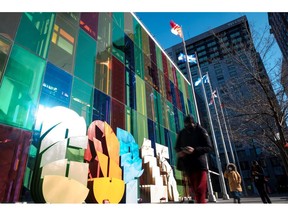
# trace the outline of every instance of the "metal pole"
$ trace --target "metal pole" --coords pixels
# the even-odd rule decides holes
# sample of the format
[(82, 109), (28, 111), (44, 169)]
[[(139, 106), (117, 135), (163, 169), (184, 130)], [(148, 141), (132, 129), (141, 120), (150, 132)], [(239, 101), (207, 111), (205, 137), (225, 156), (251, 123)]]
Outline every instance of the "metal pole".
[(216, 90), (219, 104), (223, 119), (224, 125), (226, 131), (228, 142), (230, 149), (232, 160), (233, 163), (236, 164), (235, 161), (234, 155), (231, 143), (230, 138), (227, 127), (225, 117), (223, 110), (221, 101), (219, 93), (217, 87)]
[[(189, 79), (191, 86), (192, 91), (195, 103), (196, 114), (198, 121), (198, 122), (201, 126), (200, 116), (199, 115), (198, 109), (195, 92), (194, 88), (194, 84), (192, 79), (192, 75), (190, 69), (186, 47), (186, 44), (184, 38), (184, 34), (181, 35), (183, 36), (182, 39), (184, 52), (186, 60), (186, 65), (187, 71), (189, 78)], [(207, 174), (207, 178), (208, 196), (208, 201), (211, 202), (216, 202), (216, 198), (214, 194), (211, 178), (209, 170), (209, 167), (207, 155), (205, 157), (207, 166), (207, 170), (208, 170)], [(197, 62), (198, 64), (198, 61)]]
[(204, 95), (205, 103), (208, 115), (211, 131), (213, 141), (215, 150), (216, 158), (216, 162), (218, 167), (220, 180), (220, 185), (222, 190), (223, 198), (224, 199), (228, 200), (229, 199), (229, 195), (227, 193), (225, 182), (222, 170), (220, 158), (218, 148), (214, 130), (214, 128), (211, 116), (207, 98), (206, 93), (202, 79), (202, 75), (200, 66), (199, 65), (198, 57), (196, 51), (195, 53), (196, 59), (199, 73), (201, 82), (202, 90)]
[[(223, 134), (218, 113), (217, 104), (216, 106), (216, 101), (214, 102), (213, 103), (216, 114), (216, 116), (218, 124), (221, 137), (224, 151), (224, 153), (226, 161), (226, 165), (230, 164), (228, 154), (227, 152), (226, 145)], [(208, 82), (209, 86), (211, 95), (213, 97), (213, 93), (212, 86), (210, 80), (209, 74), (207, 72)], [(214, 98), (212, 98), (213, 99), (214, 101)]]

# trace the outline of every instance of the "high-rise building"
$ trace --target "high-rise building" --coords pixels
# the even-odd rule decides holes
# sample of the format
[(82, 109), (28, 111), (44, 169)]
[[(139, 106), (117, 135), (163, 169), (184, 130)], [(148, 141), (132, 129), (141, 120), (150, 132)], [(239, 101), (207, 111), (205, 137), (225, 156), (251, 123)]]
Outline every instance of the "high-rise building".
[[(250, 87), (255, 83), (251, 80), (247, 80), (241, 68), (231, 57), (236, 52), (242, 62), (249, 62), (248, 56), (243, 54), (247, 44), (249, 44), (249, 52), (255, 54), (259, 63), (259, 67), (262, 72), (262, 76), (268, 77), (259, 54), (257, 53), (251, 40), (249, 25), (246, 15), (225, 24), (210, 30), (192, 38), (185, 40), (188, 55), (197, 53), (199, 65), (202, 75), (208, 74), (210, 79), (211, 89), (209, 85), (205, 84), (206, 94), (210, 100), (212, 91), (218, 89), (219, 95), (224, 103), (224, 114), (227, 118), (232, 115), (226, 114), (225, 103), (229, 103), (228, 99), (225, 95), (227, 85), (234, 81), (238, 82), (238, 89), (229, 89), (230, 94), (239, 92), (241, 97), (245, 98), (249, 97)], [(221, 162), (224, 170), (227, 162), (233, 162), (233, 153), (237, 165), (243, 178), (244, 193), (251, 194), (256, 192), (251, 181), (250, 170), (251, 161), (256, 159), (262, 161), (261, 163), (265, 166), (265, 170), (270, 177), (271, 185), (271, 191), (276, 193), (279, 183), (278, 179), (284, 175), (284, 170), (278, 159), (272, 156), (264, 157), (265, 153), (261, 147), (255, 144), (253, 139), (249, 140), (232, 142), (232, 150), (229, 146), (229, 142), (227, 132), (224, 127), (219, 104), (215, 108), (211, 105), (210, 108), (216, 140), (220, 154)], [(196, 96), (201, 122), (206, 128), (210, 127), (207, 117), (207, 110), (205, 106), (202, 88), (199, 85), (195, 87)], [(178, 61), (179, 54), (183, 53), (183, 44), (179, 43), (167, 49), (166, 50), (169, 56), (177, 63), (179, 67), (187, 77), (186, 64)], [(193, 82), (199, 79), (199, 70), (197, 64), (190, 64), (190, 68), (192, 76)], [(237, 128), (238, 123), (230, 119), (226, 119), (228, 126), (228, 133), (233, 136), (229, 127)], [(211, 169), (215, 168), (215, 159), (210, 154), (210, 163)], [(217, 113), (220, 118), (220, 127), (218, 126)], [(218, 99), (214, 98), (215, 102)], [(275, 161), (278, 161), (276, 165)], [(213, 185), (217, 188), (217, 185)]]
[[(170, 156), (168, 160), (172, 167), (175, 163), (176, 157), (173, 146), (178, 132), (183, 126), (184, 117), (188, 113), (195, 113), (195, 109), (192, 92), (188, 81), (133, 13), (48, 13), (29, 12), (25, 13), (0, 13), (0, 162), (0, 202), (10, 202), (29, 201), (29, 192), (31, 188), (31, 181), (39, 152), (39, 140), (43, 117), (52, 107), (61, 106), (73, 111), (85, 119), (87, 126), (96, 120), (106, 121), (115, 133), (118, 127), (131, 133), (140, 148), (145, 138), (150, 140), (154, 148), (157, 143), (168, 147)], [(75, 148), (68, 148), (66, 157), (83, 157), (83, 152)], [(181, 183), (182, 175), (176, 169), (175, 174), (176, 179)]]
[(273, 34), (276, 40), (283, 55), (282, 67), (281, 82), (285, 90), (286, 94), (288, 94), (288, 43), (288, 13), (279, 13), (269, 12), (268, 15), (268, 19), (270, 27), (271, 25), (270, 33)]

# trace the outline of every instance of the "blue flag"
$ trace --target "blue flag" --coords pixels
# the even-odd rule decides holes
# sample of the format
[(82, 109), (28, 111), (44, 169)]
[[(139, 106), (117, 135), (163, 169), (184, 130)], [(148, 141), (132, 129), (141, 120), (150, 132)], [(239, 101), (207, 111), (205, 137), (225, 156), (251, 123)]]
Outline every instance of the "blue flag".
[(207, 75), (206, 73), (203, 77), (202, 75), (202, 79), (201, 81), (200, 77), (196, 80), (198, 81), (195, 81), (194, 85), (197, 86), (203, 81), (204, 85), (205, 83), (209, 83), (209, 80)]
[[(189, 64), (190, 63), (192, 63), (196, 64), (197, 63), (196, 58), (196, 56), (192, 54), (193, 55), (187, 55)], [(178, 61), (181, 62), (186, 62), (186, 58), (184, 54), (182, 53), (180, 53), (178, 57)]]

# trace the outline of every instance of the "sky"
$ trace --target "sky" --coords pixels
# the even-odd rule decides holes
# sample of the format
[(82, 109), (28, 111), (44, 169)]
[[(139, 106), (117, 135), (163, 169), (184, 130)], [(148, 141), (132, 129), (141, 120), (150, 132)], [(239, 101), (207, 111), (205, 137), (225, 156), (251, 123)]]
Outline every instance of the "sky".
[(139, 12), (135, 12), (136, 15), (160, 45), (164, 49), (168, 48), (178, 43), (182, 42), (181, 38), (172, 34), (170, 31), (171, 28), (169, 23), (171, 19), (172, 20), (179, 25), (182, 26), (182, 31), (183, 31), (185, 40), (210, 30), (240, 17), (246, 14), (249, 24), (256, 27), (258, 31), (259, 30), (264, 29), (266, 24), (268, 27), (268, 16), (266, 12), (243, 12), (245, 13), (237, 12)]

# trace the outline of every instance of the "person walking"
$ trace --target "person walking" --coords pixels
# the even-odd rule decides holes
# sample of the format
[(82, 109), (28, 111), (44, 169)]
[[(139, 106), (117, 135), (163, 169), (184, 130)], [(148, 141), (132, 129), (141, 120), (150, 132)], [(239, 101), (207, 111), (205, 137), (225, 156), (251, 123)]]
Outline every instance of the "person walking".
[(263, 203), (272, 203), (269, 197), (267, 192), (266, 183), (264, 175), (264, 171), (262, 167), (257, 161), (253, 161), (252, 163), (251, 170), (252, 181), (254, 181), (254, 184), (257, 189), (258, 192), (260, 196)]
[(225, 172), (224, 173), (224, 177), (228, 179), (229, 186), (230, 192), (232, 196), (234, 199), (234, 203), (240, 203), (242, 190), (241, 181), (241, 177), (236, 168), (235, 164), (231, 163), (229, 163), (226, 168)]
[(207, 183), (207, 167), (205, 154), (212, 151), (212, 147), (210, 138), (207, 132), (203, 127), (196, 123), (193, 116), (189, 115), (184, 118), (184, 127), (178, 134), (175, 147), (175, 151), (177, 152), (178, 161), (177, 162), (177, 169), (183, 171), (185, 176), (187, 176), (189, 183), (189, 187), (194, 199), (196, 203), (206, 203)]

